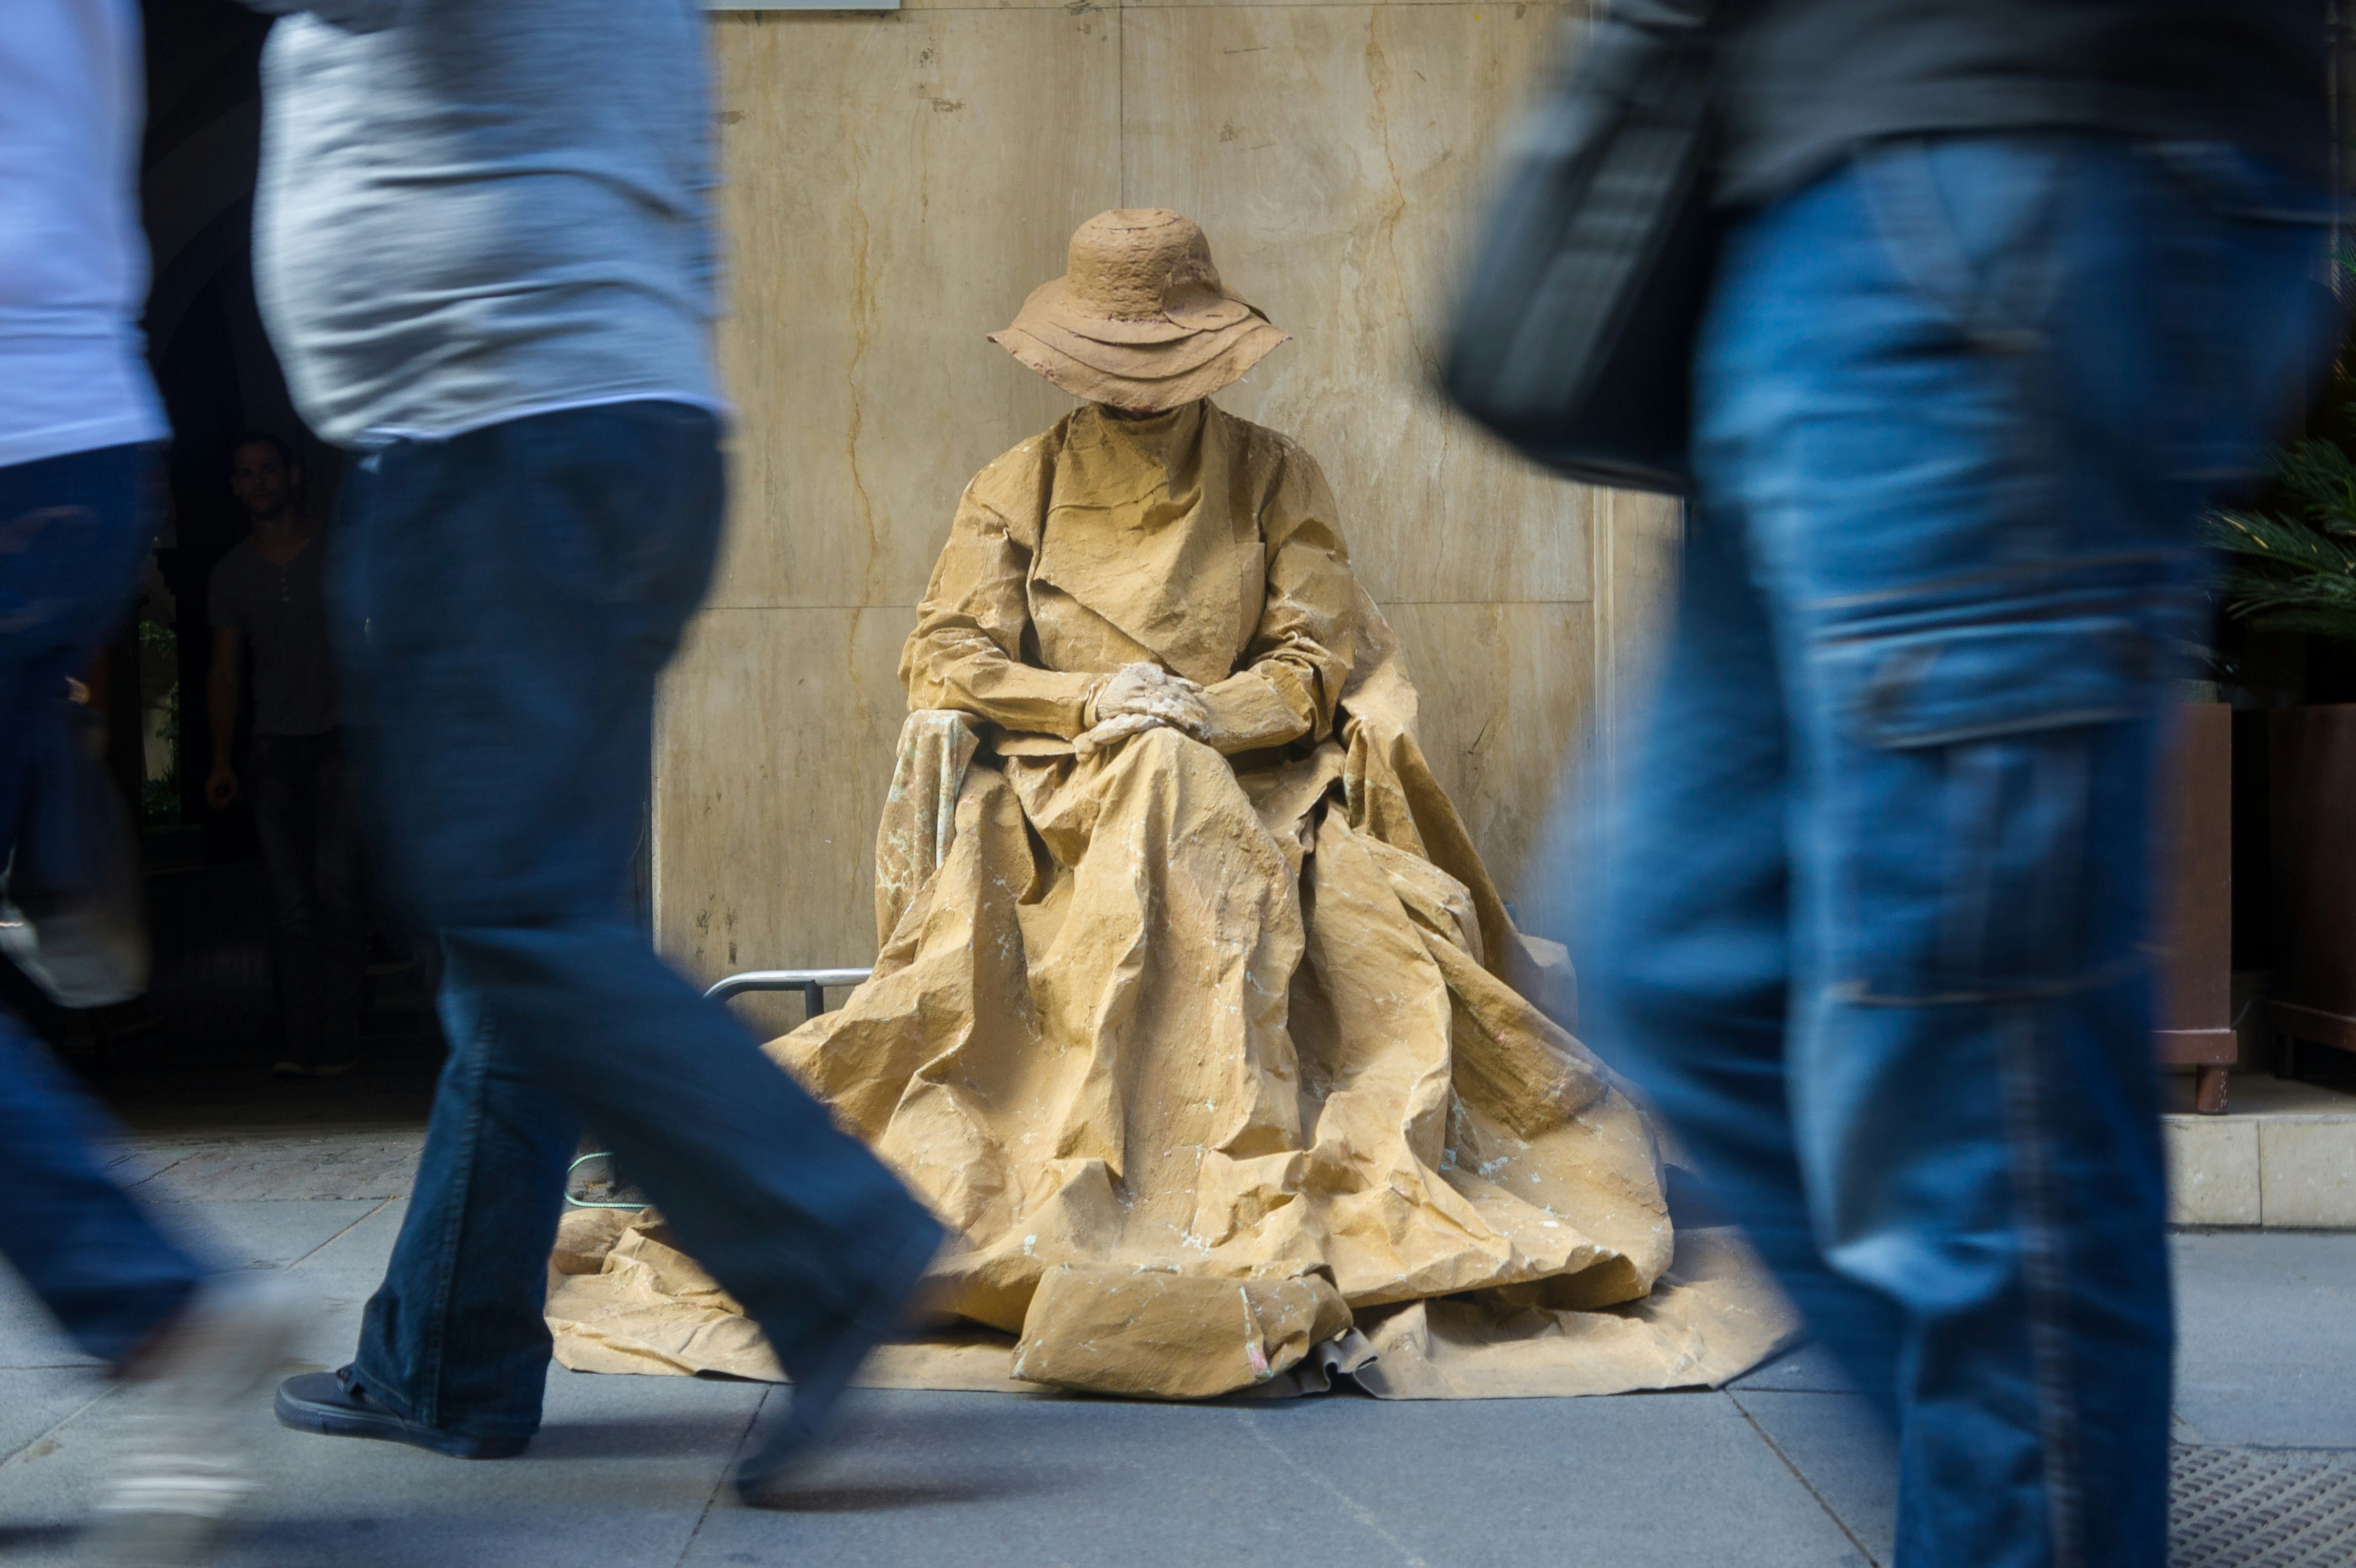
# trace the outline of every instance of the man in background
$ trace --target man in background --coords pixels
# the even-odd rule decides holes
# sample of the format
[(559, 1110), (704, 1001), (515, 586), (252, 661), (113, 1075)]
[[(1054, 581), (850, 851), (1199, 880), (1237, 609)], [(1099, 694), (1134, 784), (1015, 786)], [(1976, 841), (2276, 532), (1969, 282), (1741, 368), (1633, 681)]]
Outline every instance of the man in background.
[(2155, 739), (2178, 650), (2203, 633), (2200, 516), (2261, 476), (2331, 341), (2323, 6), (2311, 0), (1762, 0), (1731, 7), (1719, 199), (1729, 221), (1693, 369), (1696, 459), (1676, 633), (1615, 838), (1591, 984), (1602, 1047), (1640, 1081), (1900, 1442), (1898, 1564), (2146, 1568), (2167, 1562), (2172, 1316), (2147, 950)]
[(262, 310), (300, 411), (320, 436), (359, 453), (338, 501), (329, 621), (376, 870), (391, 902), (443, 941), (442, 1011), (450, 1048), (405, 1222), (348, 1367), (288, 1380), (277, 1405), (287, 1425), (479, 1458), (518, 1453), (539, 1427), (550, 1350), (544, 1273), (583, 1118), (594, 1124), (694, 1255), (758, 1324), (794, 1382), (791, 1408), (737, 1470), (740, 1490), (762, 1498), (802, 1453), (868, 1349), (891, 1328), (941, 1237), (931, 1217), (727, 1016), (658, 959), (626, 905), (649, 768), (654, 685), (708, 585), (724, 513), (721, 404), (711, 355), (716, 268), (704, 16), (696, 0), (254, 0), (284, 15), (268, 39), (255, 254)]
[[(66, 690), (125, 619), (155, 527), (146, 495), (166, 423), (145, 364), (138, 322), (146, 293), (147, 250), (134, 198), (144, 101), (138, 8), (129, 0), (9, 0), (0, 6), (0, 854), (37, 859), (52, 888), (86, 892), (100, 877), (89, 817), (70, 835), (31, 805), (57, 801), (59, 781), (87, 762)], [(121, 1131), (0, 1004), (0, 1187), (8, 1197), (0, 1250), (78, 1346), (145, 1406), (106, 1500), (128, 1558), (189, 1546), (249, 1489), (238, 1435), (252, 1392), (273, 1369), (292, 1325), (283, 1302), (258, 1295), (241, 1271), (218, 1273), (168, 1239), (106, 1173)]]
[[(242, 793), (250, 800), (270, 881), (283, 1050), (273, 1072), (281, 1077), (327, 1077), (348, 1070), (357, 1058), (367, 942), (358, 852), (327, 631), (322, 531), (297, 508), (301, 474), (286, 444), (257, 432), (240, 439), (232, 454), (231, 486), (251, 523), (251, 533), (215, 564), (208, 597), (213, 639), (208, 693), (213, 758), (205, 795), (212, 810), (222, 811)], [(242, 781), (232, 762), (249, 654), (254, 696), (251, 747)]]

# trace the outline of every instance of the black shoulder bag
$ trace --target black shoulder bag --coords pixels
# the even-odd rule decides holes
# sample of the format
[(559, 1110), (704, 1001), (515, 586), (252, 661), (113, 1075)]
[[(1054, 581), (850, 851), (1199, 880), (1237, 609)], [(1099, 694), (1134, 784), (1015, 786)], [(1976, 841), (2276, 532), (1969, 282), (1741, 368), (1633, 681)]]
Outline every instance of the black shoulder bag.
[(1696, 335), (1716, 256), (1706, 167), (1719, 59), (1719, 0), (1613, 0), (1506, 150), (1505, 181), (1461, 299), (1441, 376), (1448, 396), (1469, 415), (1537, 463), (1587, 483), (1678, 494), (1689, 489), (1690, 379)]

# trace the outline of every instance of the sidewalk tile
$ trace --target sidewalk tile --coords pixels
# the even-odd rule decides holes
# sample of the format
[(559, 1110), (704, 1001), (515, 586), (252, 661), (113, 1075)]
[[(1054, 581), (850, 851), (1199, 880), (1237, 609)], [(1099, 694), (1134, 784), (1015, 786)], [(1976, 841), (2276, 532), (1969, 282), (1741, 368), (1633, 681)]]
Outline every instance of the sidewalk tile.
[(0, 1369), (0, 1465), (15, 1458), (53, 1427), (107, 1392), (108, 1387), (93, 1370), (78, 1367), (22, 1369)]
[(1612, 1399), (1381, 1403), (1355, 1396), (1191, 1406), (881, 1391), (858, 1394), (855, 1420), (784, 1511), (717, 1508), (700, 1530), (682, 1568), (834, 1563), (955, 1563), (960, 1568), (1297, 1562), (1503, 1568), (1560, 1561), (1625, 1564), (1740, 1562), (1747, 1568), (1866, 1568), (1839, 1530), (1724, 1395), (1675, 1394)]
[[(497, 1563), (502, 1568), (584, 1568), (584, 1564), (669, 1566), (678, 1561), (720, 1484), (726, 1461), (766, 1388), (684, 1379), (584, 1378), (560, 1372), (552, 1376), (544, 1435), (523, 1457), (485, 1464), (446, 1459), (394, 1444), (314, 1436), (284, 1430), (260, 1404), (246, 1427), (268, 1485), (253, 1515), (223, 1547), (220, 1568), (317, 1568), (327, 1563), (406, 1568)], [(67, 1530), (85, 1516), (126, 1433), (126, 1404), (110, 1398), (62, 1428), (41, 1458), (0, 1466), (0, 1518), (9, 1521), (11, 1568), (43, 1568), (81, 1561)]]
[(1819, 1343), (1809, 1341), (1795, 1347), (1728, 1383), (1729, 1391), (1761, 1390), (1803, 1392), (1844, 1393), (1850, 1391), (1850, 1382), (1830, 1351)]
[(167, 1230), (184, 1239), (193, 1253), (230, 1269), (280, 1269), (298, 1262), (381, 1206), (381, 1198), (297, 1201), (257, 1200), (194, 1203), (151, 1203), (148, 1209)]
[(1745, 1389), (1734, 1398), (1879, 1565), (1891, 1563), (1897, 1501), (1897, 1459), (1894, 1444), (1862, 1396), (1847, 1393), (1791, 1392)]
[(2356, 1234), (2301, 1235), (2244, 1231), (2179, 1235), (2174, 1240), (2179, 1341), (2175, 1412), (2201, 1442), (2288, 1445), (2356, 1446)]

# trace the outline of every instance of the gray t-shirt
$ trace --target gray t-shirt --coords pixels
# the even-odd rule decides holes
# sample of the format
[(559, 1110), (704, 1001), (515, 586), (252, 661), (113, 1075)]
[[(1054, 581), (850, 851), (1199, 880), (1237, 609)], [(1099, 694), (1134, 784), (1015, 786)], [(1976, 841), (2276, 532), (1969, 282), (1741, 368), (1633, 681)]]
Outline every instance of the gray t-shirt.
[(308, 736), (323, 733), (336, 726), (336, 696), (323, 595), (323, 541), (316, 535), (284, 565), (273, 565), (255, 551), (250, 540), (238, 543), (215, 565), (209, 584), (209, 618), (214, 628), (235, 627), (244, 637), (252, 675), (254, 735)]
[(262, 59), (264, 124), (255, 222), (256, 279), (265, 317), (301, 414), (323, 438), (350, 447), (384, 436), (444, 436), (552, 409), (648, 397), (720, 407), (709, 339), (716, 289), (706, 24), (696, 0), (251, 0), (259, 9), (292, 12), (273, 27)]

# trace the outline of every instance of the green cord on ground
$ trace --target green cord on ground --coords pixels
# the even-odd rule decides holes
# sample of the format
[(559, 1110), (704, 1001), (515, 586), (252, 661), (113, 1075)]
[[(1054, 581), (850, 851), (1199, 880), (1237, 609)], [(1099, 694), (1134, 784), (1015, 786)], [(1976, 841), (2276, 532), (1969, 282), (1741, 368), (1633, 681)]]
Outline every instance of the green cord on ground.
[[(618, 1202), (585, 1200), (573, 1197), (568, 1190), (564, 1197), (565, 1204), (574, 1208), (641, 1211), (649, 1205), (642, 1202)], [(569, 1165), (566, 1174), (569, 1182), (569, 1176), (584, 1164), (591, 1160), (612, 1157), (610, 1151), (598, 1151), (579, 1155)]]

